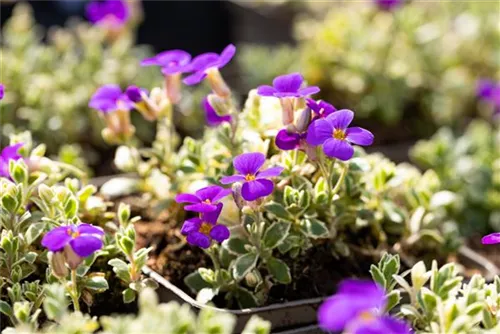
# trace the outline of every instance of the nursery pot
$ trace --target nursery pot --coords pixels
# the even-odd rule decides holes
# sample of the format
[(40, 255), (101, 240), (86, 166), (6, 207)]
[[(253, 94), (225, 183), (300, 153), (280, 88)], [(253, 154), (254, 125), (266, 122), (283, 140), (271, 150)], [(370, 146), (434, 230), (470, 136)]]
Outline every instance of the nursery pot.
[[(143, 272), (151, 278), (158, 282), (159, 286), (157, 290), (158, 295), (161, 302), (176, 301), (180, 303), (189, 303), (193, 309), (198, 310), (205, 308), (210, 308), (222, 312), (227, 312), (232, 314), (237, 317), (237, 322), (234, 332), (241, 333), (247, 322), (254, 314), (272, 323), (272, 332), (297, 333), (322, 333), (310, 326), (316, 324), (316, 310), (325, 298), (313, 298), (290, 302), (274, 304), (268, 306), (239, 310), (233, 310), (223, 309), (198, 303), (198, 302), (179, 288), (148, 267), (144, 267)], [(316, 332), (305, 331), (301, 331), (301, 327), (308, 327), (308, 330), (316, 330)]]

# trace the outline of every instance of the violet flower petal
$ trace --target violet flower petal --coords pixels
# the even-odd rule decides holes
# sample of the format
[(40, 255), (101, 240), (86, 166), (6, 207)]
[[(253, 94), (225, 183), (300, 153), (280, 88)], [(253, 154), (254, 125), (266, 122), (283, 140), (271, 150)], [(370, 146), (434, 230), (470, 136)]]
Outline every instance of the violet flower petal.
[(190, 233), (199, 231), (200, 227), (202, 223), (201, 219), (197, 217), (186, 220), (185, 222), (184, 222), (180, 232), (182, 233), (180, 234), (186, 235), (190, 234)]
[(201, 71), (199, 72), (195, 72), (195, 73), (190, 75), (183, 79), (183, 83), (189, 86), (192, 85), (194, 85), (200, 83), (207, 75), (207, 74)]
[(229, 44), (221, 53), (217, 63), (217, 68), (221, 68), (228, 64), (234, 56), (236, 52), (236, 48), (233, 44)]
[(72, 238), (71, 234), (67, 232), (71, 230), (71, 226), (61, 226), (51, 230), (44, 235), (41, 242), (42, 246), (48, 249), (53, 252), (61, 251), (64, 247)]
[(315, 86), (311, 86), (299, 90), (298, 92), (301, 96), (305, 96), (315, 94), (319, 92), (320, 91), (319, 87)]
[(214, 197), (216, 197), (224, 188), (221, 187), (216, 185), (211, 185), (213, 186), (208, 186), (200, 189), (195, 192), (195, 195), (202, 201), (208, 200), (212, 201)]
[(222, 242), (227, 239), (228, 239), (230, 235), (230, 231), (229, 230), (226, 226), (222, 225), (219, 224), (219, 225), (214, 226), (210, 232), (210, 237), (218, 242)]
[(242, 197), (247, 201), (253, 201), (259, 198), (268, 196), (273, 192), (274, 186), (273, 182), (269, 180), (265, 179), (256, 179), (256, 180), (243, 183), (241, 191)]
[(186, 206), (183, 208), (187, 211), (192, 211), (202, 213), (211, 212), (216, 210), (217, 208), (218, 207), (214, 204), (213, 204), (201, 202), (200, 203), (192, 204)]
[(199, 203), (200, 201), (200, 199), (195, 195), (187, 193), (182, 193), (184, 194), (179, 194), (175, 197), (175, 201), (178, 203)]
[(324, 119), (329, 122), (334, 129), (338, 129), (345, 130), (349, 125), (352, 121), (354, 117), (354, 112), (350, 111), (352, 110), (345, 109), (344, 109), (334, 112)]
[(206, 212), (202, 214), (201, 220), (204, 222), (214, 225), (216, 224), (222, 210), (223, 206), (223, 204), (222, 203), (218, 203), (216, 206), (216, 210), (215, 210), (211, 212)]
[(408, 334), (412, 332), (409, 326), (404, 322), (400, 320), (393, 318), (389, 316), (384, 316), (366, 320), (360, 319), (354, 320), (354, 323), (348, 325), (348, 329), (349, 333), (356, 334)]
[(236, 157), (233, 161), (233, 166), (240, 174), (245, 175), (255, 175), (265, 162), (265, 155), (259, 152), (253, 152), (251, 153), (244, 153)]
[(117, 110), (117, 103), (118, 99), (122, 96), (122, 92), (119, 86), (114, 84), (110, 84), (102, 86), (94, 93), (89, 102), (89, 107), (100, 111), (104, 113), (111, 112)]
[(500, 243), (500, 232), (496, 232), (485, 236), (482, 239), (482, 244), (486, 244), (484, 245), (491, 244), (496, 244)]
[(309, 126), (307, 135), (306, 140), (309, 145), (316, 146), (323, 144), (327, 140), (332, 138), (333, 134), (333, 128), (330, 122), (324, 119), (320, 119), (315, 122), (311, 123)]
[(211, 105), (208, 100), (209, 99), (205, 97), (202, 101), (202, 106), (205, 111), (206, 119), (208, 125), (211, 126), (215, 126), (219, 125), (224, 122), (230, 122), (232, 119), (231, 115), (229, 115), (219, 116)]
[(346, 130), (346, 139), (350, 142), (359, 145), (364, 146), (368, 146), (373, 144), (374, 138), (373, 134), (369, 131), (365, 129), (358, 127), (351, 127)]
[(354, 148), (346, 141), (332, 138), (325, 141), (323, 145), (323, 150), (326, 155), (330, 157), (339, 159), (343, 161), (347, 161), (353, 156), (354, 152)]
[(81, 224), (77, 226), (77, 231), (81, 234), (79, 235), (90, 234), (101, 236), (102, 236), (105, 234), (103, 229), (99, 227), (84, 223)]
[(2, 84), (0, 84), (0, 100), (2, 100), (4, 96), (5, 90), (4, 85)]
[(217, 202), (224, 198), (232, 193), (232, 190), (230, 189), (221, 189), (219, 193), (212, 199), (212, 202)]
[(257, 94), (261, 96), (265, 96), (269, 97), (274, 96), (274, 95), (277, 91), (274, 87), (267, 85), (262, 85), (257, 88)]
[(276, 146), (282, 150), (293, 150), (298, 148), (300, 144), (300, 141), (301, 137), (299, 134), (295, 133), (290, 133), (285, 129), (281, 129), (276, 136), (275, 140)]
[(25, 144), (21, 143), (15, 143), (17, 144), (10, 145), (5, 147), (1, 152), (1, 157), (5, 159), (6, 160), (17, 160), (23, 157), (18, 153), (18, 152), (20, 148)]
[(102, 248), (103, 244), (102, 239), (93, 235), (81, 235), (76, 238), (71, 240), (69, 243), (71, 247), (76, 254), (81, 257), (86, 257), (90, 255), (96, 251)]
[(244, 182), (245, 180), (245, 176), (241, 175), (233, 175), (231, 176), (226, 176), (221, 178), (220, 181), (221, 184), (229, 184), (237, 182)]
[(256, 179), (262, 178), (275, 177), (280, 175), (284, 169), (283, 167), (272, 167), (257, 173), (256, 177), (258, 178)]
[(283, 75), (276, 77), (273, 81), (273, 85), (276, 90), (282, 93), (297, 93), (303, 81), (303, 76), (299, 73), (290, 73), (292, 74)]
[(198, 232), (193, 232), (188, 235), (186, 239), (189, 244), (200, 247), (205, 249), (209, 247), (211, 243), (210, 238), (202, 233)]

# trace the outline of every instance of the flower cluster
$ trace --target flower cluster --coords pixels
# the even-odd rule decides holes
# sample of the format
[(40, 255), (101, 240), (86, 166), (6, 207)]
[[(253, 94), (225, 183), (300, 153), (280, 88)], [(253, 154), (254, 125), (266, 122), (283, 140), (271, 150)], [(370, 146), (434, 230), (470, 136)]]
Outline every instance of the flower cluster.
[(311, 159), (315, 160), (315, 152), (310, 148), (322, 145), (323, 151), (328, 157), (343, 160), (348, 160), (354, 155), (354, 150), (351, 144), (365, 146), (372, 145), (374, 137), (372, 133), (360, 127), (347, 128), (354, 118), (354, 113), (348, 109), (339, 110), (325, 101), (316, 101), (309, 98), (306, 99), (306, 108), (301, 111), (297, 121), (295, 121), (295, 113), (299, 108), (302, 99), (309, 95), (319, 92), (319, 88), (314, 86), (302, 88), (303, 78), (298, 72), (274, 78), (273, 86), (260, 86), (257, 91), (259, 95), (267, 97), (275, 97), (279, 98), (282, 106), (283, 124), (287, 127), (279, 131), (276, 137), (276, 145), (281, 149), (285, 150), (302, 149), (307, 152)]
[(377, 284), (371, 281), (351, 280), (345, 280), (340, 285), (337, 293), (322, 304), (318, 311), (318, 322), (323, 329), (336, 332), (341, 331), (354, 334), (372, 333), (397, 334), (403, 334), (412, 332), (410, 328), (406, 323), (387, 315), (383, 315), (384, 309), (387, 302), (384, 289)]

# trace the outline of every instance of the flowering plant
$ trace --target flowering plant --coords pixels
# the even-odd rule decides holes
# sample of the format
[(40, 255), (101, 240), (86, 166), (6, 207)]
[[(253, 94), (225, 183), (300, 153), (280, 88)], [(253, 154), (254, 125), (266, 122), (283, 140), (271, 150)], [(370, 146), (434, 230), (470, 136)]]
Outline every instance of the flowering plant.
[[(143, 148), (130, 141), (119, 140), (121, 144), (116, 153), (115, 164), (124, 171), (137, 173), (140, 178), (117, 182), (111, 180), (103, 186), (102, 195), (112, 197), (137, 192), (150, 201), (153, 210), (168, 212), (171, 226), (178, 231), (180, 249), (198, 246), (212, 263), (211, 268), (199, 268), (185, 277), (184, 282), (199, 302), (207, 303), (218, 295), (224, 295), (228, 305), (244, 308), (266, 304), (275, 286), (289, 284), (300, 277), (303, 269), (291, 266), (292, 261), (300, 261), (313, 251), (321, 249), (344, 261), (357, 257), (378, 258), (385, 249), (398, 250), (410, 265), (422, 256), (443, 258), (458, 247), (456, 227), (439, 205), (431, 204), (441, 187), (433, 170), (423, 174), (407, 164), (396, 165), (379, 155), (367, 155), (355, 145), (370, 146), (374, 137), (370, 130), (350, 126), (355, 114), (350, 110), (339, 110), (325, 101), (314, 100), (311, 95), (318, 92), (318, 87), (307, 86), (299, 72), (276, 77), (272, 86), (264, 85), (251, 91), (243, 109), (239, 109), (232, 93), (222, 76), (223, 67), (235, 53), (231, 44), (220, 55), (210, 53), (194, 57), (191, 63), (184, 64), (175, 75), (186, 73), (185, 83), (192, 84), (205, 79), (212, 90), (203, 102), (209, 126), (200, 141), (187, 137), (178, 149), (178, 138), (173, 127), (173, 115), (182, 92), (179, 86), (172, 87), (173, 81), (166, 80), (163, 88), (144, 89), (132, 86), (126, 90), (136, 109), (147, 119), (157, 120), (157, 134), (151, 148)], [(153, 59), (146, 59), (141, 63), (162, 66), (162, 55), (179, 54), (179, 50), (162, 52)], [(169, 250), (158, 248), (155, 252), (168, 257)], [(184, 205), (184, 211), (179, 209), (179, 204)], [(365, 241), (358, 240), (361, 234)]]

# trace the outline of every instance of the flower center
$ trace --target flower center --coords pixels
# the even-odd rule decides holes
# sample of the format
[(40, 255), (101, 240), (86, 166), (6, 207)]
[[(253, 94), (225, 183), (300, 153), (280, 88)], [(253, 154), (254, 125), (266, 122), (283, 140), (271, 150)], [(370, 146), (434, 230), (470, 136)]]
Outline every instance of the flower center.
[(335, 129), (333, 132), (332, 137), (339, 140), (345, 140), (346, 136), (345, 132), (341, 129)]
[(71, 236), (72, 238), (76, 238), (80, 236), (80, 232), (76, 231), (74, 231), (70, 228), (67, 229), (67, 234)]
[(209, 235), (211, 230), (213, 226), (212, 224), (203, 222), (201, 225), (199, 231), (201, 233), (208, 236)]
[(211, 200), (209, 199), (207, 199), (203, 201), (203, 203), (210, 204), (211, 204)]
[(375, 319), (375, 317), (371, 312), (365, 311), (366, 312), (361, 312), (358, 317), (359, 317), (359, 319), (364, 321), (367, 322), (371, 321)]
[(255, 175), (251, 174), (247, 174), (245, 177), (245, 180), (248, 181), (252, 181), (256, 179)]

